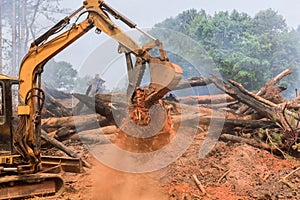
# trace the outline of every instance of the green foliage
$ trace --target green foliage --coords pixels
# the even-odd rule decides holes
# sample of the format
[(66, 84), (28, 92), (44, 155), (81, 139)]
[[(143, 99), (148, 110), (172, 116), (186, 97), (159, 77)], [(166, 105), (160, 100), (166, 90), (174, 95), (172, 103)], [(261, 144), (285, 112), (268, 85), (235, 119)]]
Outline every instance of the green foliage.
[(68, 63), (63, 61), (57, 62), (52, 59), (45, 65), (44, 69), (44, 73), (42, 74), (42, 78), (45, 83), (55, 88), (60, 89), (64, 89), (68, 91), (72, 90), (74, 86), (76, 75), (77, 77), (77, 71), (71, 67), (73, 66), (72, 65)]
[[(246, 88), (253, 90), (257, 90), (269, 80), (286, 68), (292, 68), (294, 73), (286, 80), (282, 83), (290, 89), (290, 95), (293, 94), (294, 88), (299, 84), (298, 75), (298, 70), (300, 62), (300, 25), (297, 30), (289, 29), (283, 17), (273, 10), (269, 9), (258, 12), (253, 18), (247, 14), (239, 12), (235, 10), (231, 13), (222, 11), (214, 14), (213, 16), (209, 15), (203, 10), (197, 11), (193, 9), (185, 11), (174, 18), (170, 18), (156, 25), (152, 31), (155, 32), (155, 29), (161, 28), (170, 29), (181, 33), (193, 39), (205, 49), (207, 53), (213, 60), (222, 75), (225, 79), (233, 79), (244, 84)], [(156, 37), (165, 39), (174, 43), (179, 42), (177, 38), (168, 37), (160, 35)], [(185, 70), (190, 68), (187, 63), (179, 62)], [(190, 52), (190, 57), (204, 55), (193, 55), (192, 49), (186, 49)]]

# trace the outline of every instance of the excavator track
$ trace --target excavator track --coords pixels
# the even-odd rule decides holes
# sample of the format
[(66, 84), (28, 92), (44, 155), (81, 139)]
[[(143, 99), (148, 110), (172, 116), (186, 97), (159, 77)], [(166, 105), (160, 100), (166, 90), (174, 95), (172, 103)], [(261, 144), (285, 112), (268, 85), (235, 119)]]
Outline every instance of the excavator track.
[(64, 182), (61, 176), (54, 174), (41, 173), (39, 174), (13, 175), (7, 175), (0, 178), (0, 199), (16, 199), (25, 198), (35, 196), (45, 196), (60, 195), (63, 191), (64, 186)]

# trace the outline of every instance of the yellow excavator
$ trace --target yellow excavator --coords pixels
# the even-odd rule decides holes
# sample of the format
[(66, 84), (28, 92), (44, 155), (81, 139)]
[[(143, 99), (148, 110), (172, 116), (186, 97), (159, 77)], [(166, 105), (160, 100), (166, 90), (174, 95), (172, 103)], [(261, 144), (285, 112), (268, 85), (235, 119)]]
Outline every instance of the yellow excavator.
[[(85, 0), (80, 8), (70, 15), (60, 21), (45, 33), (32, 42), (29, 51), (23, 59), (21, 64), (18, 78), (0, 75), (0, 110), (0, 185), (0, 199), (5, 199), (20, 198), (37, 195), (46, 195), (59, 193), (63, 187), (64, 182), (62, 178), (57, 174), (46, 173), (41, 152), (41, 111), (43, 107), (45, 96), (44, 92), (41, 88), (43, 67), (48, 61), (90, 30), (94, 29), (98, 32), (103, 32), (115, 40), (119, 43), (119, 52), (124, 54), (127, 65), (129, 85), (127, 92), (130, 105), (139, 104), (131, 107), (130, 113), (134, 113), (131, 117), (138, 125), (143, 126), (148, 125), (149, 121), (144, 119), (148, 116), (147, 110), (173, 88), (178, 84), (182, 76), (182, 71), (180, 67), (170, 62), (163, 47), (161, 42), (142, 30), (134, 23), (126, 17), (121, 14), (102, 0)], [(112, 18), (119, 20), (124, 23), (129, 27), (138, 30), (151, 41), (142, 46), (135, 41), (130, 37), (115, 24)], [(149, 87), (151, 91), (144, 94), (143, 103), (139, 101), (135, 102), (135, 95), (140, 94), (140, 88), (139, 87), (143, 74), (146, 65), (149, 66), (151, 79)], [(12, 124), (12, 87), (15, 83), (19, 85), (19, 102), (17, 111), (19, 120), (17, 127), (13, 131)], [(86, 14), (87, 18), (77, 24), (77, 20), (70, 26), (71, 19), (76, 17), (78, 19)], [(151, 56), (150, 51), (155, 48), (159, 50), (159, 56)]]

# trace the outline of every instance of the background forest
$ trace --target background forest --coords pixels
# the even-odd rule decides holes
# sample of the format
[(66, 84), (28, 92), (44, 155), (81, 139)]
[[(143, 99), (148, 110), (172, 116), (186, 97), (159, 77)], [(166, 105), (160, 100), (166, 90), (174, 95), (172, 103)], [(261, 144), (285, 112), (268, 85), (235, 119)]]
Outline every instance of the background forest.
[[(218, 12), (211, 16), (203, 10), (198, 11), (194, 9), (185, 11), (174, 18), (170, 18), (158, 24), (153, 28), (162, 28), (171, 29), (182, 33), (192, 38), (205, 49), (209, 56), (211, 56), (217, 67), (224, 79), (231, 79), (243, 83), (246, 88), (250, 90), (256, 90), (263, 86), (265, 82), (275, 76), (284, 69), (291, 67), (294, 73), (287, 82), (282, 82), (283, 86), (287, 87), (292, 86), (293, 89), (299, 85), (299, 77), (298, 73), (300, 64), (300, 27), (296, 30), (289, 28), (286, 23), (283, 17), (275, 11), (271, 9), (261, 11), (252, 17), (245, 13), (241, 13), (235, 10), (231, 13), (227, 12)], [(188, 70), (188, 67), (183, 68)]]
[[(205, 10), (200, 10), (193, 9), (182, 12), (173, 18), (169, 18), (154, 26), (152, 32), (160, 28), (173, 30), (181, 33), (191, 38), (205, 49), (207, 56), (211, 57), (224, 79), (231, 79), (243, 83), (246, 88), (250, 90), (257, 90), (268, 80), (286, 68), (292, 68), (293, 74), (288, 81), (280, 83), (291, 90), (285, 94), (289, 96), (295, 95), (292, 90), (299, 85), (299, 77), (298, 73), (300, 61), (300, 26), (296, 29), (288, 27), (283, 16), (271, 9), (263, 10), (252, 16), (235, 10), (231, 12), (217, 12), (212, 15), (207, 14)], [(55, 23), (71, 12), (58, 6), (61, 0), (50, 0), (46, 1), (36, 0), (0, 0), (1, 11), (0, 14), (0, 31), (1, 35), (0, 40), (0, 72), (11, 75), (17, 75), (18, 67), (30, 44), (36, 37), (51, 27)], [(58, 88), (64, 85), (68, 89), (72, 87), (76, 78), (79, 78), (73, 66), (65, 62), (55, 62), (53, 59), (49, 64), (50, 67), (45, 68), (45, 81)], [(174, 58), (184, 70), (185, 78), (188, 78), (198, 74), (193, 74), (189, 69), (189, 64), (182, 61), (178, 58)], [(169, 37), (165, 37), (161, 40), (173, 40)]]

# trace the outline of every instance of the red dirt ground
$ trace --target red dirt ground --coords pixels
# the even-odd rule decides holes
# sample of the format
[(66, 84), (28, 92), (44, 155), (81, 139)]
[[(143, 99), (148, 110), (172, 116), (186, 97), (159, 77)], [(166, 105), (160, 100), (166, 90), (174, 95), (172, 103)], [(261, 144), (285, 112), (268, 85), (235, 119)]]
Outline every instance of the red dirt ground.
[[(91, 169), (86, 168), (82, 174), (62, 173), (62, 175), (65, 180), (66, 184), (64, 193), (58, 197), (46, 197), (42, 199), (57, 200), (249, 200), (268, 200), (287, 199), (296, 200), (300, 199), (300, 159), (291, 158), (285, 160), (266, 151), (244, 144), (219, 141), (208, 155), (203, 159), (198, 159), (198, 153), (206, 133), (199, 131), (194, 138), (193, 142), (184, 154), (168, 166), (152, 173), (140, 174), (133, 174), (121, 172), (110, 168), (99, 162), (81, 143), (68, 140), (64, 142), (71, 149), (78, 153), (83, 158), (93, 165)], [(192, 177), (193, 175), (197, 176), (206, 193), (202, 193)], [(47, 148), (46, 152), (57, 155), (66, 156), (61, 152), (54, 149), (48, 150)], [(36, 197), (35, 199), (41, 199), (41, 197)]]
[[(85, 168), (85, 172), (81, 174), (64, 173), (62, 174), (66, 181), (66, 185), (65, 192), (59, 197), (49, 197), (44, 199), (56, 199), (65, 200), (69, 199), (96, 200), (155, 200), (159, 199), (164, 200), (194, 200), (198, 199), (211, 200), (278, 199), (300, 199), (300, 170), (296, 170), (300, 167), (300, 160), (294, 159), (284, 160), (266, 151), (262, 150), (243, 144), (218, 142), (214, 148), (205, 159), (198, 159), (198, 151), (203, 139), (203, 133), (198, 133), (189, 149), (179, 158), (174, 162), (168, 166), (158, 171), (144, 174), (133, 174), (120, 172), (105, 166), (95, 159), (82, 145), (70, 141), (66, 142), (69, 147), (75, 150), (94, 166), (90, 169)], [(203, 187), (206, 193), (201, 192), (191, 175), (196, 175)], [(281, 179), (288, 175), (285, 182)]]

